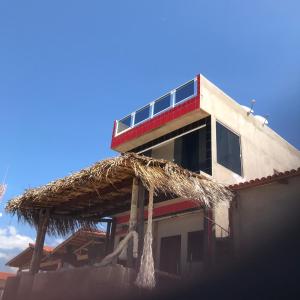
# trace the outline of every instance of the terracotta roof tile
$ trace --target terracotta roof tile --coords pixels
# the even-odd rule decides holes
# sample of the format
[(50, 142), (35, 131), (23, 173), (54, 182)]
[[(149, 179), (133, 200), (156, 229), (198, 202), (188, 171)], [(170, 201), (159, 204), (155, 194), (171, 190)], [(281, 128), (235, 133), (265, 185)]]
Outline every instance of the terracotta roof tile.
[(0, 273), (0, 280), (5, 280), (9, 277), (12, 277), (17, 275), (15, 273), (1, 272)]
[(292, 169), (284, 172), (280, 172), (275, 174), (260, 178), (256, 178), (248, 181), (238, 183), (238, 184), (229, 185), (230, 190), (237, 190), (266, 184), (276, 181), (296, 176), (300, 176), (300, 167), (297, 169)]
[[(49, 253), (53, 251), (54, 247), (46, 246), (46, 244), (43, 248), (44, 253), (45, 252), (49, 252)], [(33, 243), (29, 243), (29, 247), (30, 247), (34, 248), (35, 244)]]

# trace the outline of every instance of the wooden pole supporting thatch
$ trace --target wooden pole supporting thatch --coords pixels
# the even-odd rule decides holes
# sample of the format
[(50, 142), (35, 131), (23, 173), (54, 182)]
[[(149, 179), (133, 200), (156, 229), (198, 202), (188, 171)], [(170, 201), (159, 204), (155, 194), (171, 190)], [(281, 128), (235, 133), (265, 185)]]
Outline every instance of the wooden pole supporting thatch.
[(109, 248), (111, 235), (111, 224), (112, 224), (111, 220), (109, 221), (107, 221), (106, 235), (105, 242), (105, 254), (106, 256), (109, 252)]
[(138, 241), (138, 256), (137, 263), (136, 267), (139, 268), (141, 260), (143, 250), (144, 240), (144, 216), (145, 196), (145, 189), (141, 182), (139, 180), (138, 204), (138, 219), (137, 223)]
[(204, 210), (204, 220), (203, 218), (204, 226), (204, 267), (208, 270), (211, 266), (213, 261), (215, 237), (214, 231), (213, 229), (214, 225), (212, 219), (213, 221), (213, 210), (214, 209), (205, 207)]
[(144, 243), (143, 251), (139, 271), (137, 276), (136, 283), (138, 287), (151, 289), (155, 287), (155, 275), (153, 255), (152, 248), (153, 235), (152, 234), (152, 226), (153, 208), (154, 188), (150, 186), (149, 194), (148, 213), (148, 217), (147, 228)]
[(109, 253), (113, 251), (114, 249), (115, 234), (116, 232), (116, 225), (117, 223), (115, 218), (112, 219), (111, 233), (109, 245)]
[(37, 273), (39, 271), (40, 263), (42, 256), (44, 244), (45, 237), (49, 220), (49, 210), (47, 209), (40, 209), (39, 215), (39, 219), (37, 229), (37, 233), (36, 240), (32, 257), (30, 267), (30, 273), (33, 274)]
[[(128, 230), (129, 232), (134, 231), (136, 230), (137, 218), (137, 206), (138, 198), (139, 184), (138, 180), (135, 176), (133, 179), (132, 189), (131, 204), (129, 226)], [(131, 238), (128, 243), (127, 252), (127, 267), (132, 268), (134, 264), (133, 259), (133, 241)]]

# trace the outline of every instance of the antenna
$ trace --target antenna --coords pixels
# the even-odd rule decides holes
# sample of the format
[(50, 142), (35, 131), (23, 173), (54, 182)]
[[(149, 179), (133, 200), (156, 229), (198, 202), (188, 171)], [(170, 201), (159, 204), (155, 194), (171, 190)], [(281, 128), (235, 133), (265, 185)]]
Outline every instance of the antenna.
[(255, 102), (256, 104), (256, 100), (254, 99), (251, 100), (251, 105), (250, 109), (247, 113), (248, 116), (255, 111), (253, 109)]

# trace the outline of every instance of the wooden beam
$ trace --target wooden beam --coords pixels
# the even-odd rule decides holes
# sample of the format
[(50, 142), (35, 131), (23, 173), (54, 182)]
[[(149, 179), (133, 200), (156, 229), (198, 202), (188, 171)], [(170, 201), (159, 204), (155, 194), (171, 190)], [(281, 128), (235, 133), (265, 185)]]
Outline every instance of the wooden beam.
[[(139, 186), (137, 177), (133, 179), (132, 189), (131, 206), (130, 213), (129, 226), (128, 230), (129, 232), (135, 230), (136, 230), (137, 218), (137, 210), (138, 192)], [(127, 267), (132, 268), (133, 268), (134, 264), (133, 257), (133, 239), (130, 239), (128, 243), (127, 252)]]
[(39, 271), (41, 259), (42, 258), (44, 243), (46, 233), (48, 224), (49, 222), (49, 210), (47, 209), (41, 209), (39, 213), (39, 220), (37, 229), (37, 233), (36, 240), (34, 248), (30, 266), (30, 273), (33, 274), (37, 273)]
[(140, 180), (139, 182), (138, 201), (138, 219), (137, 223), (138, 241), (138, 254), (137, 265), (135, 265), (139, 268), (143, 250), (144, 238), (144, 216), (145, 196), (145, 189)]

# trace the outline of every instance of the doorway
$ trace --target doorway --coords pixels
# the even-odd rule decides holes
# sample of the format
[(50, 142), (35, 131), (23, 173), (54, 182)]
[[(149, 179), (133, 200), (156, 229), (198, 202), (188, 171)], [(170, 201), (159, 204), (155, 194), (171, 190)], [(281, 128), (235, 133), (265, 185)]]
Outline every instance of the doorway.
[(177, 235), (173, 236), (165, 237), (161, 238), (160, 253), (160, 270), (166, 272), (179, 275), (181, 271), (181, 235)]

